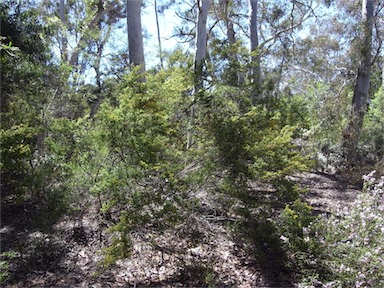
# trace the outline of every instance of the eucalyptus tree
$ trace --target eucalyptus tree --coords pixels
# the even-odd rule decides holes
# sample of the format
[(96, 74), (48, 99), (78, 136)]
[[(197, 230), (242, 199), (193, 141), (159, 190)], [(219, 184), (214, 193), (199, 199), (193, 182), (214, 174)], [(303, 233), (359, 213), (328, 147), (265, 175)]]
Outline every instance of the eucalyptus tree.
[(129, 58), (131, 66), (139, 66), (141, 73), (145, 72), (145, 62), (144, 53), (143, 38), (141, 18), (142, 0), (126, 0), (126, 11), (128, 34), (128, 40)]
[[(346, 140), (350, 133), (346, 131), (345, 123), (352, 118), (355, 113), (351, 107), (352, 97), (355, 93), (357, 80), (362, 62), (362, 53), (365, 40), (364, 32), (361, 14), (362, 4), (361, 0), (347, 1), (329, 1), (328, 9), (322, 5), (324, 1), (318, 1), (318, 6), (315, 10), (316, 17), (309, 20), (306, 33), (301, 34), (294, 43), (294, 49), (289, 49), (285, 65), (288, 69), (284, 71), (282, 84), (293, 94), (300, 95), (307, 100), (308, 106), (311, 111), (311, 129), (308, 134), (318, 147), (331, 144), (334, 160), (340, 159), (340, 141), (345, 142), (341, 146), (344, 147), (344, 156), (348, 158), (347, 146), (351, 145), (350, 140)], [(371, 75), (376, 75), (371, 79), (370, 90), (368, 94), (368, 99), (374, 97), (379, 85), (378, 66), (382, 49), (382, 30), (383, 9), (384, 1), (373, 1), (371, 46), (369, 50), (371, 54)], [(366, 105), (365, 112), (371, 105)], [(356, 151), (349, 156), (357, 155)], [(339, 161), (333, 163), (338, 165)]]
[[(63, 85), (58, 88), (55, 95), (51, 98), (57, 103), (51, 103), (50, 107), (54, 109), (61, 115), (65, 117), (74, 118), (82, 116), (86, 107), (88, 101), (90, 105), (90, 116), (93, 118), (102, 99), (103, 76), (107, 67), (102, 65), (102, 61), (106, 58), (106, 50), (114, 30), (121, 19), (125, 17), (123, 11), (124, 6), (120, 0), (107, 1), (103, 0), (85, 1), (87, 0), (62, 0), (58, 1), (46, 0), (42, 0), (37, 2), (41, 15), (42, 20), (47, 24), (54, 27), (50, 40), (53, 47), (59, 47), (60, 62), (63, 68), (61, 74), (64, 82), (67, 86)], [(91, 82), (95, 87), (93, 95), (86, 99), (75, 91), (79, 91), (85, 82)], [(114, 51), (110, 49), (110, 53), (113, 58)], [(89, 77), (91, 72), (96, 77)]]
[(157, 0), (154, 0), (154, 7), (156, 22), (157, 33), (158, 43), (159, 52), (160, 64), (161, 69), (165, 68), (164, 67), (163, 54), (162, 48), (160, 28), (159, 21), (159, 12), (157, 2)]
[(101, 42), (106, 43), (109, 39), (110, 31), (111, 27), (120, 21), (124, 17), (123, 12), (123, 6), (120, 0), (107, 1), (103, 0), (88, 1), (82, 0), (60, 0), (59, 2), (50, 0), (40, 0), (38, 4), (44, 22), (56, 28), (52, 38), (54, 45), (59, 48), (62, 63), (67, 65), (75, 75), (82, 75), (90, 67), (99, 61), (94, 61), (94, 57), (98, 57), (97, 53), (94, 53), (92, 46), (95, 46), (95, 42)]
[[(193, 97), (203, 89), (204, 79), (203, 75), (204, 67), (204, 63), (207, 56), (207, 26), (208, 12), (211, 4), (211, 0), (197, 0), (197, 8), (196, 31), (195, 45), (194, 68), (194, 88), (192, 93)], [(188, 133), (187, 134), (187, 149), (192, 145), (192, 141), (193, 127), (193, 122), (195, 106), (195, 103), (192, 103), (191, 110), (190, 121), (191, 121)]]
[(374, 5), (374, 0), (362, 0), (361, 35), (359, 42), (359, 64), (352, 102), (350, 118), (343, 133), (343, 141), (344, 155), (348, 164), (349, 165), (354, 164), (356, 160), (357, 145), (363, 124), (364, 115), (365, 115), (368, 103), (371, 71), (372, 49), (372, 35), (373, 27)]
[(249, 72), (249, 77), (252, 83), (253, 83), (257, 86), (260, 86), (261, 82), (260, 54), (258, 50), (259, 48), (258, 24), (258, 0), (249, 0), (249, 19), (250, 23), (249, 28), (250, 26), (250, 44), (251, 62)]
[(207, 39), (208, 35), (207, 30), (207, 25), (208, 13), (210, 5), (210, 0), (198, 0), (197, 4), (198, 14), (196, 22), (197, 23), (196, 28), (195, 52), (194, 63), (194, 68), (195, 78), (194, 89), (196, 93), (203, 88), (203, 72), (204, 62), (207, 56)]

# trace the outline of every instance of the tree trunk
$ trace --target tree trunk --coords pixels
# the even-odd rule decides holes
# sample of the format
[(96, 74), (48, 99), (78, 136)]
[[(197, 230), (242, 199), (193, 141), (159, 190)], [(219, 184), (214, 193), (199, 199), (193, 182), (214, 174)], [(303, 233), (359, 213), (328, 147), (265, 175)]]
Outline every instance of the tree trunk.
[(162, 70), (164, 68), (163, 59), (162, 47), (161, 42), (160, 31), (159, 20), (157, 6), (157, 2), (156, 0), (154, 2), (155, 14), (156, 20), (157, 34), (158, 40), (159, 50), (160, 66)]
[(66, 5), (65, 0), (60, 0), (59, 7), (59, 14), (62, 26), (61, 45), (61, 58), (64, 63), (67, 63), (68, 59), (68, 40), (66, 36), (67, 21), (66, 16)]
[[(93, 67), (95, 71), (96, 77), (96, 83), (97, 87), (96, 94), (96, 99), (91, 108), (90, 114), (90, 118), (93, 120), (100, 106), (103, 99), (102, 90), (102, 82), (101, 77), (102, 75), (100, 70), (101, 66), (101, 60), (103, 55), (104, 47), (108, 39), (110, 32), (111, 27), (107, 27), (108, 31), (104, 38), (100, 37), (101, 38), (96, 41), (97, 45), (97, 55), (95, 59)], [(101, 32), (102, 28), (102, 23), (101, 18), (98, 24), (98, 29), (101, 36), (102, 34)], [(103, 5), (102, 0), (99, 0), (99, 11), (101, 9), (100, 6), (102, 6)]]
[(203, 88), (203, 73), (204, 61), (207, 55), (207, 20), (208, 12), (210, 5), (210, 0), (198, 0), (198, 6), (197, 27), (195, 43), (195, 52), (194, 65), (195, 79), (194, 92), (198, 92), (199, 90)]
[(363, 38), (360, 47), (360, 62), (358, 70), (352, 103), (351, 111), (349, 120), (343, 132), (343, 151), (347, 166), (353, 166), (356, 162), (357, 150), (358, 142), (363, 123), (363, 119), (367, 109), (367, 105), (369, 97), (369, 93), (371, 68), (372, 29), (373, 25), (373, 0), (362, 0), (362, 18)]
[(127, 0), (126, 3), (127, 17), (128, 39), (128, 44), (130, 64), (133, 66), (140, 66), (140, 72), (143, 73), (145, 72), (145, 64), (143, 42), (142, 30), (141, 17), (141, 12), (142, 0)]
[(250, 45), (251, 59), (251, 63), (249, 71), (249, 76), (251, 83), (255, 84), (257, 88), (260, 87), (261, 81), (261, 77), (260, 58), (259, 49), (258, 26), (258, 0), (249, 0), (249, 8), (250, 30)]
[(191, 112), (189, 124), (187, 130), (187, 150), (191, 147), (192, 143), (192, 139), (194, 122), (194, 117), (196, 106), (194, 102), (194, 98), (197, 93), (202, 90), (203, 86), (203, 75), (204, 61), (207, 55), (207, 25), (208, 11), (210, 7), (210, 0), (197, 0), (197, 6), (198, 12), (197, 19), (195, 45), (194, 70), (194, 90), (192, 94), (193, 99), (192, 100)]
[[(104, 15), (108, 15), (113, 9), (114, 7), (113, 2), (106, 3), (102, 0), (103, 1), (99, 1), (99, 3), (98, 8), (96, 13), (88, 24), (87, 23), (86, 30), (82, 34), (76, 44), (76, 46), (68, 61), (69, 66), (72, 67), (77, 67), (79, 64), (79, 58), (80, 54), (84, 48), (84, 44), (85, 46), (87, 41), (89, 32), (96, 28), (98, 24), (103, 17)], [(105, 4), (105, 9), (104, 7)]]
[(233, 86), (237, 86), (237, 85), (242, 83), (243, 81), (241, 73), (239, 71), (239, 63), (237, 53), (233, 50), (232, 46), (236, 43), (236, 35), (234, 29), (233, 14), (231, 5), (233, 5), (230, 0), (223, 0), (219, 2), (224, 8), (224, 18), (228, 43), (231, 48), (229, 55), (229, 74), (228, 83)]

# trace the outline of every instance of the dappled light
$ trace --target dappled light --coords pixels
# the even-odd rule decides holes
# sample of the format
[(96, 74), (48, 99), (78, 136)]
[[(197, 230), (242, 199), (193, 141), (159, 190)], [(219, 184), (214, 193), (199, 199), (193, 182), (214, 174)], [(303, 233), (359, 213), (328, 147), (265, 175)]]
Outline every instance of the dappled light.
[(99, 0), (19, 1), (5, 0), (0, 3), (1, 116), (0, 143), (1, 160), (0, 287), (368, 287), (384, 287), (384, 95), (383, 20), (384, 2), (375, 0), (323, 1), (254, 0), (250, 1), (211, 0), (170, 1), (166, 0)]

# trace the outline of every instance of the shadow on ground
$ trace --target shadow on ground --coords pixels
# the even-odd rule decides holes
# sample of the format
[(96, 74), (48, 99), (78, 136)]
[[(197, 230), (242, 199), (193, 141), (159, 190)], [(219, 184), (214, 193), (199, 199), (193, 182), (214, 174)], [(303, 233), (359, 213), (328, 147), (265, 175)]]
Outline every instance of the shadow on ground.
[[(33, 278), (35, 282), (41, 277), (46, 278), (57, 273), (58, 268), (62, 270), (63, 267), (59, 267), (62, 259), (67, 254), (67, 248), (61, 243), (52, 238), (53, 226), (61, 216), (64, 210), (54, 209), (42, 201), (37, 200), (26, 203), (18, 204), (10, 203), (1, 205), (1, 225), (0, 229), (1, 243), (1, 256), (3, 263), (2, 269), (4, 285), (12, 285), (14, 283), (23, 283), (28, 287), (38, 285), (38, 283), (26, 283), (24, 282)], [(45, 279), (44, 285), (51, 285)], [(34, 277), (30, 277), (33, 273)]]
[(255, 260), (254, 264), (259, 266), (264, 277), (267, 287), (293, 287), (293, 271), (287, 268), (286, 264), (288, 261), (285, 253), (281, 246), (281, 241), (274, 223), (265, 218), (253, 219), (252, 220), (248, 219), (243, 222), (236, 228), (235, 233), (238, 244), (242, 246), (249, 254), (254, 256)]

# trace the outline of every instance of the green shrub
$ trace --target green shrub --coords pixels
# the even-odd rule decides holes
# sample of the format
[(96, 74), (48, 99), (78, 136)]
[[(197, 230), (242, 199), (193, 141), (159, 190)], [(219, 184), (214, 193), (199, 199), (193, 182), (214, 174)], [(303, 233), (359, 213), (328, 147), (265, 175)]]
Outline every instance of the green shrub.
[[(98, 198), (100, 211), (104, 215), (110, 214), (114, 223), (109, 223), (113, 240), (105, 250), (104, 266), (108, 266), (118, 259), (129, 256), (131, 243), (130, 232), (142, 228), (162, 230), (180, 220), (181, 207), (185, 206), (185, 198), (186, 184), (180, 173), (185, 165), (185, 156), (184, 119), (179, 110), (184, 104), (184, 92), (188, 88), (189, 76), (184, 70), (176, 68), (169, 71), (162, 71), (154, 75), (146, 75), (146, 82), (137, 82), (138, 73), (133, 72), (124, 77), (112, 104), (106, 101), (102, 104), (94, 122), (85, 121), (77, 126), (73, 137), (74, 141), (75, 155), (69, 164), (73, 175), (70, 180), (71, 191), (77, 189), (83, 198), (91, 194)], [(62, 147), (55, 147), (64, 155), (69, 153)]]
[(309, 226), (314, 219), (314, 216), (311, 215), (312, 207), (298, 199), (291, 204), (287, 204), (285, 208), (282, 212), (281, 217), (279, 223), (279, 230), (281, 234), (281, 239), (283, 243), (287, 246), (289, 250), (307, 252), (309, 248), (310, 243), (310, 239), (307, 232)]
[(213, 158), (217, 158), (216, 162), (228, 175), (234, 184), (246, 184), (247, 180), (256, 180), (271, 184), (280, 192), (287, 192), (280, 194), (282, 200), (293, 200), (297, 198), (297, 188), (287, 180), (287, 176), (297, 172), (307, 170), (311, 164), (308, 157), (302, 155), (294, 142), (294, 138), (302, 128), (290, 125), (287, 119), (288, 112), (281, 113), (278, 109), (279, 105), (275, 104), (276, 110), (270, 109), (263, 105), (259, 105), (246, 110), (241, 104), (244, 95), (238, 95), (238, 100), (232, 100), (232, 94), (237, 90), (223, 88), (223, 90), (218, 90), (222, 95), (214, 95), (206, 107), (210, 113), (206, 120), (207, 134), (213, 140), (210, 147)]
[(361, 146), (363, 151), (361, 151), (365, 154), (365, 158), (371, 158), (370, 160), (379, 161), (384, 155), (384, 91), (381, 87), (373, 99), (369, 106), (369, 109), (365, 118), (364, 117), (364, 122), (361, 140), (360, 141), (360, 148)]
[(374, 177), (374, 172), (364, 176), (365, 185), (365, 189), (358, 197), (352, 208), (345, 207), (336, 214), (327, 218), (323, 217), (318, 220), (313, 222), (308, 228), (307, 233), (311, 238), (312, 248), (305, 254), (301, 254), (302, 258), (296, 260), (312, 264), (307, 271), (307, 275), (303, 275), (302, 285), (311, 285), (316, 282), (322, 282), (325, 287), (380, 287), (384, 285), (384, 244), (384, 220), (382, 216), (384, 211), (384, 189), (384, 176), (377, 181)]
[(9, 274), (9, 268), (10, 262), (14, 259), (18, 257), (20, 257), (20, 255), (18, 252), (12, 251), (5, 251), (0, 254), (0, 284), (4, 284), (8, 278)]

